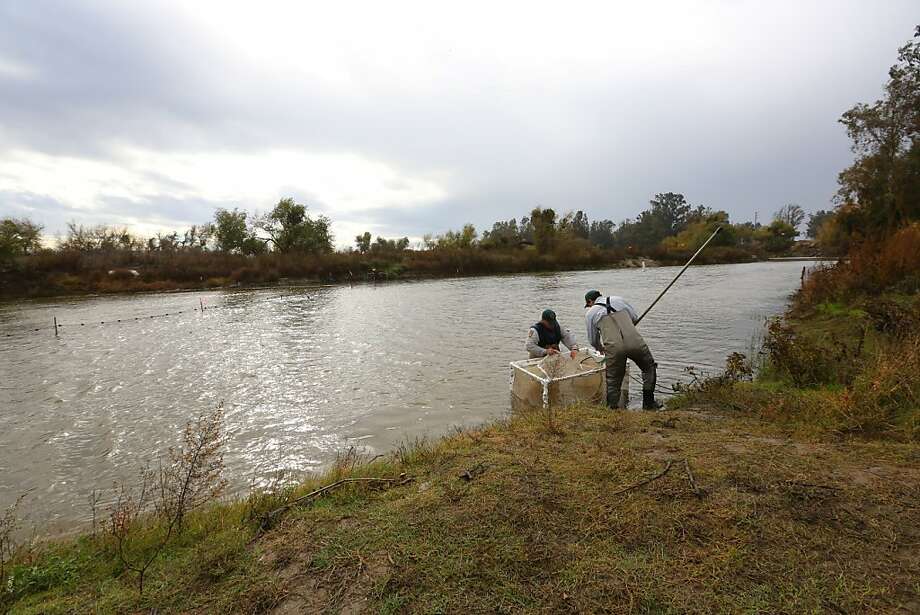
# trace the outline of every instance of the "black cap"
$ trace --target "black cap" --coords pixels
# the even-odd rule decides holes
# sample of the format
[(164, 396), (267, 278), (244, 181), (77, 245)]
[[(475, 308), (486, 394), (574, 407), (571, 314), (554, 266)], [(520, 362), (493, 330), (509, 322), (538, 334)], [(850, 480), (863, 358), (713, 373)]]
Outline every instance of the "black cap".
[(556, 315), (554, 311), (550, 309), (547, 309), (542, 312), (541, 320), (545, 320), (548, 322), (556, 322)]
[(588, 291), (585, 296), (586, 307), (590, 302), (595, 300), (601, 296), (601, 293), (597, 290), (592, 289)]

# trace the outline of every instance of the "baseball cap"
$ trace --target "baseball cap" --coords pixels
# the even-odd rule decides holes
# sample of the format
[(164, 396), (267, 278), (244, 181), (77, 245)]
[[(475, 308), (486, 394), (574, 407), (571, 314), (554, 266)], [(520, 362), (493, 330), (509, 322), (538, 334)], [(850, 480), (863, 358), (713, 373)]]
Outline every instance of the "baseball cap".
[(592, 289), (585, 294), (585, 300), (587, 307), (588, 303), (595, 300), (601, 296), (601, 294), (598, 290)]

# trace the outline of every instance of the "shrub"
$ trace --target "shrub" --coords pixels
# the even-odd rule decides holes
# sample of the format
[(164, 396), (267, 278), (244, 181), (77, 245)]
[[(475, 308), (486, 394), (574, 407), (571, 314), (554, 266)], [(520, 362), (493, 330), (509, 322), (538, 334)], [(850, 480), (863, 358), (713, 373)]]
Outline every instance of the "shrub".
[(274, 269), (264, 269), (254, 266), (250, 266), (237, 269), (231, 274), (231, 278), (236, 282), (243, 283), (268, 282), (276, 282), (280, 277), (278, 271)]
[(855, 344), (851, 345), (840, 340), (833, 334), (829, 335), (828, 344), (818, 344), (814, 340), (800, 336), (795, 329), (780, 318), (775, 318), (768, 321), (767, 332), (763, 345), (768, 357), (768, 365), (774, 375), (791, 381), (795, 386), (804, 387), (826, 384), (848, 384), (859, 370), (865, 337), (865, 329)]
[(116, 556), (123, 567), (137, 574), (138, 592), (143, 593), (146, 573), (171, 540), (182, 533), (184, 520), (189, 512), (220, 495), (227, 483), (223, 476), (223, 450), (226, 438), (223, 428), (223, 411), (220, 405), (212, 413), (187, 423), (183, 435), (182, 448), (170, 448), (166, 459), (155, 472), (146, 467), (140, 472), (140, 485), (115, 484), (116, 499), (109, 508), (108, 531), (114, 543)]
[(881, 351), (854, 380), (851, 387), (842, 395), (837, 410), (841, 430), (849, 432), (872, 433), (888, 432), (900, 428), (908, 438), (915, 439), (920, 433), (920, 365), (920, 336), (915, 331), (912, 336), (902, 340)]
[(887, 289), (893, 289), (903, 292), (917, 292), (920, 288), (920, 223), (914, 223), (901, 229), (886, 239), (865, 242), (852, 250), (848, 261), (842, 261), (834, 266), (814, 271), (803, 286), (797, 302), (801, 305), (813, 305), (820, 302), (842, 300), (858, 294), (877, 294)]

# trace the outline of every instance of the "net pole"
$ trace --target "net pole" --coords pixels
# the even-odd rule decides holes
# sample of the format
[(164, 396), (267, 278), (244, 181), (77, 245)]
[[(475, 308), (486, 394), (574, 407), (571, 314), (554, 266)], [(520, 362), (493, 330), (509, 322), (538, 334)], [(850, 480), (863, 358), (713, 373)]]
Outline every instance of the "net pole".
[(637, 326), (645, 316), (669, 290), (676, 282), (698, 256), (723, 228), (720, 225), (688, 261), (679, 272), (642, 314), (635, 323)]

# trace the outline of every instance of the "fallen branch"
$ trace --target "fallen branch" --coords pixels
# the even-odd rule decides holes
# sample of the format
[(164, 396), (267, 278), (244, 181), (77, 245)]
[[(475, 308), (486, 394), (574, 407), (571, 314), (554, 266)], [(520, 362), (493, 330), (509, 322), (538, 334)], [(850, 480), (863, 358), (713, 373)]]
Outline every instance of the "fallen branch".
[(672, 460), (668, 460), (664, 468), (658, 474), (637, 483), (624, 488), (612, 493), (611, 496), (619, 495), (643, 486), (656, 480), (668, 473), (672, 465)]
[(260, 530), (264, 531), (271, 527), (277, 517), (283, 514), (295, 506), (316, 498), (344, 484), (360, 482), (369, 483), (381, 483), (403, 485), (413, 480), (413, 478), (406, 476), (404, 472), (397, 478), (386, 478), (368, 477), (346, 478), (339, 480), (315, 490), (305, 495), (294, 499), (280, 507), (263, 515), (260, 525)]
[(839, 491), (843, 488), (829, 485), (811, 483), (803, 482), (792, 480), (787, 480), (784, 482), (788, 485), (793, 485), (803, 487), (807, 487), (830, 490), (835, 491)]
[(701, 497), (703, 492), (698, 486), (696, 482), (688, 461), (685, 459), (683, 461), (688, 480), (690, 484), (691, 488), (693, 492), (697, 497)]

